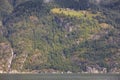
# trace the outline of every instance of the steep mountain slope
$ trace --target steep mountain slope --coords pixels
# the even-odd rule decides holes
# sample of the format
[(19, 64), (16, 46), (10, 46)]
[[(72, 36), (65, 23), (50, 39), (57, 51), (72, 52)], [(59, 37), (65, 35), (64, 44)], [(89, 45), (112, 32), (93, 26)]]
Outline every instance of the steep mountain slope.
[[(51, 70), (56, 71), (61, 71), (65, 72), (69, 71), (76, 72), (80, 72), (85, 71), (90, 72), (91, 69), (93, 73), (95, 68), (96, 71), (111, 72), (120, 72), (120, 41), (119, 34), (120, 36), (119, 28), (120, 30), (119, 23), (120, 16), (119, 11), (119, 0), (117, 0), (114, 2), (106, 2), (106, 4), (99, 3), (99, 6), (92, 2), (85, 0), (53, 0), (47, 3), (42, 0), (11, 0), (4, 2), (3, 6), (8, 5), (6, 6), (11, 6), (9, 10), (5, 16), (1, 15), (0, 36), (0, 57), (1, 63), (0, 70), (6, 71), (10, 71), (15, 70), (22, 72), (23, 71), (32, 71), (37, 70), (37, 72), (50, 72)], [(0, 9), (0, 12), (4, 12), (3, 10), (7, 9), (7, 7)]]

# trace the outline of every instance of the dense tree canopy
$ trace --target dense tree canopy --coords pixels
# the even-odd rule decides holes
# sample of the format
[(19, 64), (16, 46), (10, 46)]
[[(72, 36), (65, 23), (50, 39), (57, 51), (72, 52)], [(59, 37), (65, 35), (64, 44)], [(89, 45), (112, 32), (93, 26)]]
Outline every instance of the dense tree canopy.
[[(119, 71), (120, 67), (120, 54), (119, 56), (120, 50), (119, 51), (120, 46), (119, 31), (120, 27), (120, 23), (119, 4), (120, 4), (119, 0), (115, 0), (111, 2), (110, 2), (106, 0), (106, 4), (103, 4), (103, 0), (98, 4), (93, 3), (97, 0), (61, 0), (54, 0), (48, 3), (48, 2), (43, 3), (43, 0), (0, 0), (0, 19), (1, 17), (0, 26), (0, 64), (2, 64), (6, 67), (2, 67), (6, 72), (8, 68), (7, 65), (7, 59), (12, 57), (11, 56), (11, 52), (13, 53), (14, 57), (12, 60), (11, 65), (11, 70), (28, 71), (37, 70), (52, 69), (67, 72), (67, 71), (78, 72), (87, 71), (87, 66), (98, 68), (99, 66), (100, 70), (106, 67), (108, 72), (109, 72), (115, 68)], [(1, 65), (0, 68), (1, 70)]]

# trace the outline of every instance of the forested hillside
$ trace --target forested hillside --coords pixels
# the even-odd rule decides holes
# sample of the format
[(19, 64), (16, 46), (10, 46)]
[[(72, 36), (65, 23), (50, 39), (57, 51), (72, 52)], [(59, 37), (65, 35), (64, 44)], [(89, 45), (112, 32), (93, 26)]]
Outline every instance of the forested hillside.
[(47, 72), (81, 72), (100, 73), (104, 73), (108, 72), (112, 73), (120, 72), (120, 15), (120, 1), (118, 0), (80, 0), (0, 0), (0, 71), (10, 72), (14, 71), (19, 72), (40, 72), (38, 73)]

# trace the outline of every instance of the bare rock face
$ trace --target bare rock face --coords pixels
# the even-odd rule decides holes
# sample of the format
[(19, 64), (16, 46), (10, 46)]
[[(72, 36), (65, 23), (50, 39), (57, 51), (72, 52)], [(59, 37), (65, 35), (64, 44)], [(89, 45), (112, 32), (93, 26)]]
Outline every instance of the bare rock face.
[(48, 3), (54, 0), (42, 0), (45, 2), (43, 3)]
[(87, 73), (107, 73), (107, 68), (105, 68), (99, 67), (98, 65), (96, 66), (87, 66), (86, 69)]

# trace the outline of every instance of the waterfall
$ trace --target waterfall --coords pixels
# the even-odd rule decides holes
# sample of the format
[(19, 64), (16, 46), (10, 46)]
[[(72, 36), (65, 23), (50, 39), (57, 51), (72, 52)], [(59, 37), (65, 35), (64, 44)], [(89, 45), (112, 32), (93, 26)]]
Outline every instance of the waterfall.
[(8, 61), (8, 71), (10, 71), (11, 70), (11, 66), (14, 54), (12, 47), (11, 50), (11, 56)]

